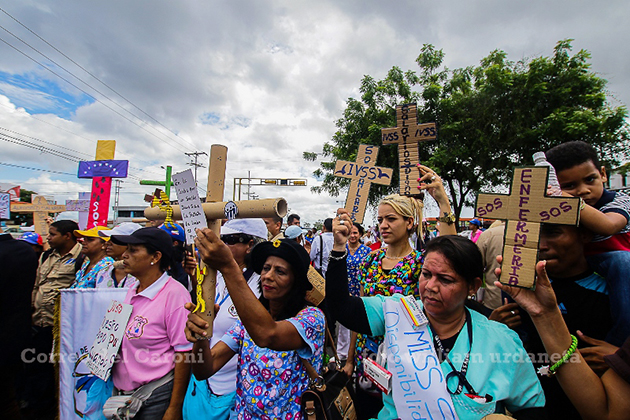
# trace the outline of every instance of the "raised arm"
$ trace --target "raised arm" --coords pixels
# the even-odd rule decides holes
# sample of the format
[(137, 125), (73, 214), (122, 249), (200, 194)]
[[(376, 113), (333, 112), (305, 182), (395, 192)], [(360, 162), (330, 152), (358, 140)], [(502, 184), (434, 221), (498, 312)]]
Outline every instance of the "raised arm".
[[(452, 212), (451, 205), (443, 185), (442, 179), (430, 168), (426, 166), (418, 164), (420, 176), (418, 180), (422, 183), (417, 187), (421, 190), (426, 190), (436, 201), (439, 207), (439, 212), (440, 216), (449, 216)], [(438, 230), (442, 236), (445, 235), (456, 235), (457, 233), (455, 223), (446, 223), (442, 222), (438, 224)]]
[[(185, 307), (190, 311), (186, 325), (185, 332), (187, 340), (193, 343), (192, 358), (192, 372), (198, 380), (207, 379), (223, 367), (235, 354), (224, 342), (220, 341), (211, 348), (209, 345), (210, 339), (205, 330), (208, 326), (207, 322), (196, 314), (192, 313), (195, 307), (192, 303), (186, 303)], [(215, 305), (215, 313), (219, 311), (219, 305)], [(202, 336), (206, 338), (197, 339), (196, 336)]]
[[(621, 378), (613, 369), (609, 369), (600, 379), (587, 364), (578, 350), (576, 353), (578, 360), (571, 359), (558, 368), (556, 377), (564, 391), (584, 419), (617, 419), (626, 418), (630, 410), (630, 384)], [(546, 261), (540, 261), (536, 267), (538, 278), (535, 291), (507, 286), (495, 281), (496, 286), (511, 295), (518, 304), (529, 313), (548, 353), (553, 361), (553, 355), (562, 355), (570, 347), (572, 340), (570, 334), (557, 305), (556, 297), (551, 286), (545, 270)]]
[(220, 271), (222, 274), (235, 307), (245, 328), (254, 342), (260, 347), (268, 348), (279, 351), (294, 350), (300, 349), (306, 345), (298, 331), (292, 323), (285, 320), (275, 321), (251, 290), (248, 285), (241, 270), (232, 255), (228, 247), (209, 229), (197, 230), (197, 237), (195, 243), (203, 260), (207, 265)]
[(337, 320), (347, 328), (353, 331), (367, 334), (371, 334), (366, 312), (361, 297), (350, 296), (348, 288), (347, 259), (346, 243), (352, 224), (350, 217), (345, 209), (338, 209), (338, 213), (339, 217), (333, 220), (333, 232), (334, 242), (330, 257), (326, 278), (326, 297), (328, 304), (328, 309)]

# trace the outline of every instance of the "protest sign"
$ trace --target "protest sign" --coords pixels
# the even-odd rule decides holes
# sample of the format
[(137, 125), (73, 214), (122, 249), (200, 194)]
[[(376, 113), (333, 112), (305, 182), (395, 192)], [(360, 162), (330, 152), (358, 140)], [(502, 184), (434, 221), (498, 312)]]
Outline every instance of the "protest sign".
[(192, 244), (196, 235), (196, 229), (203, 229), (207, 227), (207, 220), (203, 210), (201, 201), (198, 193), (196, 184), (191, 169), (172, 175), (173, 184), (175, 188), (183, 221), (187, 244)]
[(538, 256), (541, 223), (577, 225), (579, 221), (580, 199), (576, 197), (552, 197), (546, 195), (548, 175), (548, 167), (521, 167), (515, 169), (511, 187), (510, 194), (479, 194), (475, 206), (475, 216), (485, 218), (507, 220), (504, 241), (502, 271), (499, 281), (504, 284), (526, 288), (534, 288), (536, 275), (535, 266)]
[[(59, 335), (54, 338), (59, 343), (59, 418), (66, 420), (76, 420), (97, 418), (102, 411), (103, 397), (107, 398), (107, 388), (106, 383), (92, 373), (86, 364), (88, 359), (90, 348), (102, 322), (102, 315), (111, 305), (112, 300), (123, 301), (129, 289), (120, 288), (73, 289), (60, 289), (61, 299), (59, 314)], [(108, 394), (111, 396), (111, 387)]]
[(0, 193), (0, 219), (10, 219), (10, 194), (8, 193)]
[(86, 365), (93, 374), (105, 381), (109, 378), (117, 354), (121, 345), (124, 333), (126, 327), (132, 312), (133, 306), (113, 300), (104, 317), (98, 332), (89, 352), (89, 356)]
[(416, 104), (405, 104), (396, 106), (397, 123), (397, 127), (381, 129), (382, 141), (382, 145), (394, 144), (398, 144), (399, 164), (400, 167), (399, 182), (400, 195), (413, 195), (418, 194), (418, 174), (416, 167), (419, 162), (419, 142), (437, 139), (437, 131), (435, 123), (430, 123), (418, 124), (417, 117), (417, 108)]
[(362, 223), (363, 221), (371, 184), (374, 183), (385, 185), (389, 185), (391, 181), (393, 170), (388, 168), (374, 166), (378, 155), (379, 147), (370, 145), (360, 144), (358, 152), (356, 162), (341, 161), (337, 161), (335, 167), (334, 176), (349, 178), (352, 180), (349, 189), (345, 207), (353, 222)]

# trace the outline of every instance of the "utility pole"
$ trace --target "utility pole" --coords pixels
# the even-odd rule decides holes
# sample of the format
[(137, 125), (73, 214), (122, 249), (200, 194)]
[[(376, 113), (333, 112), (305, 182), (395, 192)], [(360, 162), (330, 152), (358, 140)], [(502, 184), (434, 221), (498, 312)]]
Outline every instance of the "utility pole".
[(125, 182), (119, 179), (115, 179), (115, 184), (116, 182), (115, 189), (114, 210), (114, 219), (113, 223), (115, 227), (116, 226), (118, 217), (119, 197), (121, 188), (122, 188), (120, 184)]
[(248, 171), (248, 193), (247, 191), (248, 200), (252, 199), (251, 198), (251, 174), (249, 170)]
[(203, 152), (195, 151), (197, 152), (185, 153), (188, 157), (194, 156), (194, 162), (195, 163), (191, 162), (187, 164), (194, 167), (194, 177), (196, 184), (197, 182), (197, 168), (200, 167), (206, 167), (202, 164), (198, 162), (198, 157), (201, 155), (206, 155), (207, 157), (207, 153)]

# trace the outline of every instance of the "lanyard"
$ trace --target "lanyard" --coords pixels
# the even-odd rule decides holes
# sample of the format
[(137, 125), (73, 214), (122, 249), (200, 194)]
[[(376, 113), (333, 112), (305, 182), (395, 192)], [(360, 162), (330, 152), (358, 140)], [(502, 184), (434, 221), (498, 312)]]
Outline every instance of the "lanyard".
[[(219, 306), (222, 306), (225, 301), (229, 296), (228, 289), (227, 290), (227, 285), (226, 283), (223, 290), (224, 296), (222, 297), (219, 295), (221, 294), (217, 294), (215, 298), (215, 304), (219, 304)], [(244, 279), (248, 282), (254, 272), (254, 270), (249, 268), (243, 273)], [(225, 279), (223, 279), (224, 283), (225, 283)], [(221, 298), (221, 299), (219, 302), (219, 298)]]
[(434, 337), (434, 343), (453, 370), (446, 377), (447, 385), (450, 378), (456, 377), (458, 380), (458, 385), (455, 391), (453, 392), (447, 387), (448, 392), (454, 395), (460, 394), (465, 386), (468, 392), (475, 395), (477, 394), (471, 384), (467, 381), (466, 376), (470, 358), (470, 353), (472, 349), (473, 338), (471, 317), (468, 309), (463, 309), (465, 310), (467, 330), (468, 334), (469, 344), (470, 345), (468, 353), (466, 355), (460, 371), (457, 370), (449, 358), (445, 350), (439, 337), (431, 327)]

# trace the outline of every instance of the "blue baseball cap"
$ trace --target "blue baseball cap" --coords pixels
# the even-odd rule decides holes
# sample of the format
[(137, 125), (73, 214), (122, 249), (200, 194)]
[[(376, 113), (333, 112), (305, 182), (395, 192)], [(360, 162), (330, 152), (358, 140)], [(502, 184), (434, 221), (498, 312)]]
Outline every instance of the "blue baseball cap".
[(38, 234), (34, 232), (26, 232), (17, 239), (22, 240), (30, 244), (35, 245), (43, 246), (43, 241), (42, 237)]
[(163, 230), (169, 234), (173, 240), (176, 240), (184, 244), (186, 241), (185, 231), (183, 227), (176, 223), (173, 223), (168, 226), (165, 224), (159, 225), (159, 229)]

